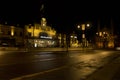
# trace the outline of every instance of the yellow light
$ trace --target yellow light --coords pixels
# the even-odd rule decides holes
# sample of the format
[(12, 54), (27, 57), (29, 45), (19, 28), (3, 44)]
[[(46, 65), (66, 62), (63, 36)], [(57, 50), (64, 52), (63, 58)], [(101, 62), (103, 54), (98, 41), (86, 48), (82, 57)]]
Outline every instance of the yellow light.
[(11, 36), (14, 36), (14, 26), (12, 26), (11, 29)]
[(42, 18), (43, 21), (46, 21), (46, 18)]
[(98, 31), (96, 34), (98, 35)]
[(79, 28), (80, 28), (80, 25), (76, 26)]
[(82, 34), (82, 38), (85, 38), (85, 34)]
[(91, 26), (89, 25), (91, 24), (87, 24), (87, 27)]
[(99, 32), (99, 36), (102, 36), (102, 32)]
[(103, 34), (106, 34), (106, 32), (103, 32)]
[(77, 36), (74, 36), (74, 38), (77, 38)]
[(73, 38), (73, 36), (70, 37)]
[(11, 35), (12, 36), (14, 36), (14, 32), (12, 30)]
[(85, 24), (82, 24), (82, 30), (85, 30)]
[(45, 26), (44, 22), (43, 25), (44, 26)]

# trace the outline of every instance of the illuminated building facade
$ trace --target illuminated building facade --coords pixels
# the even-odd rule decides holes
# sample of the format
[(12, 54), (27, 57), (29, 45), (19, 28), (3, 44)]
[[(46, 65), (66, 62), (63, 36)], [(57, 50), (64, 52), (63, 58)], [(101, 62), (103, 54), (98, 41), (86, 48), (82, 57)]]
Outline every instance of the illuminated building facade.
[(46, 18), (42, 18), (41, 20), (41, 24), (35, 23), (34, 25), (28, 24), (30, 25), (25, 25), (25, 43), (27, 46), (36, 47), (55, 47), (56, 45), (56, 31), (52, 28), (49, 26), (47, 26), (47, 23)]
[(70, 47), (78, 47), (79, 45), (77, 37), (77, 36), (78, 35), (73, 32), (70, 36)]
[(1, 46), (12, 47), (19, 46), (19, 47), (24, 45), (24, 38), (23, 40), (24, 33), (22, 28), (17, 27), (13, 26), (5, 25), (0, 24), (0, 46), (3, 47)]
[(58, 34), (58, 41), (59, 47), (78, 47), (79, 45), (77, 37), (77, 33), (76, 35), (74, 32), (68, 35), (60, 33), (62, 34)]
[(57, 33), (58, 41), (58, 47), (66, 47), (67, 46), (66, 43), (67, 40), (66, 37), (67, 39), (66, 34), (60, 33), (58, 35)]
[(99, 48), (114, 48), (114, 36), (112, 35), (110, 30), (106, 28), (101, 29), (103, 30), (98, 30), (100, 31), (96, 33), (97, 37), (96, 35), (96, 46)]
[(106, 26), (102, 28), (99, 27), (101, 27), (100, 24), (100, 20), (98, 23), (98, 30), (96, 34), (96, 40), (95, 38), (96, 42), (96, 47), (101, 48), (114, 48), (115, 46), (115, 40), (114, 27), (112, 19), (110, 19), (110, 25), (108, 29)]

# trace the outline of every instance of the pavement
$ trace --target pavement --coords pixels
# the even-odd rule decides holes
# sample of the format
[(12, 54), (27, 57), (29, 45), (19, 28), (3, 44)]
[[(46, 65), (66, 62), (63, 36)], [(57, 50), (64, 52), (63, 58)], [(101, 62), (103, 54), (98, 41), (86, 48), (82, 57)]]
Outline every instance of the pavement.
[(94, 48), (30, 48), (26, 50), (31, 51), (70, 51), (83, 50), (92, 50)]
[(105, 66), (101, 68), (89, 76), (88, 75), (87, 79), (84, 80), (120, 80), (120, 55), (119, 57)]
[(22, 48), (12, 47), (0, 47), (0, 51), (68, 51), (81, 50), (92, 50), (94, 48), (58, 48), (60, 47), (56, 48), (33, 48), (35, 47), (31, 48), (27, 48), (23, 47)]
[[(104, 66), (100, 68), (98, 69), (100, 70), (97, 70), (92, 74), (88, 76), (87, 77), (85, 80), (120, 80), (120, 53), (119, 56), (108, 64), (107, 64)], [(65, 48), (37, 48), (32, 50), (44, 51), (48, 51), (51, 50), (52, 51), (56, 51), (57, 49), (57, 51), (61, 50), (59, 51), (63, 50), (67, 51), (66, 50)], [(67, 50), (83, 50), (83, 48), (70, 48)], [(33, 49), (28, 49), (31, 50)], [(85, 49), (87, 49), (86, 47)]]

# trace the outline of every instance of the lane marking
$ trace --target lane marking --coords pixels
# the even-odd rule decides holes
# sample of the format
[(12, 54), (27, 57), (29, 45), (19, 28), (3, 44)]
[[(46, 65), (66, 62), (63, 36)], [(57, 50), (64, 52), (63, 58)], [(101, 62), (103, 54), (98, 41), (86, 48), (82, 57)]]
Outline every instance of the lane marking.
[(10, 79), (11, 80), (21, 80), (33, 77), (47, 73), (55, 71), (62, 69), (67, 68), (67, 64), (66, 66), (63, 66), (56, 68), (45, 71), (36, 73), (25, 75), (23, 76)]

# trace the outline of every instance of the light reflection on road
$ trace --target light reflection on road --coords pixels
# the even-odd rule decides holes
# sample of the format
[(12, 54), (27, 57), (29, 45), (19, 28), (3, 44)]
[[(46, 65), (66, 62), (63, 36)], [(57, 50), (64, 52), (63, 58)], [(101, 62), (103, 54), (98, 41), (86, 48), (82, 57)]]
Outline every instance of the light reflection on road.
[(111, 53), (113, 52), (107, 51), (103, 51), (105, 52), (100, 52), (96, 54), (92, 53), (94, 54), (86, 54), (79, 56), (78, 56), (73, 59), (71, 59), (71, 62), (75, 61), (73, 62), (76, 64), (72, 65), (72, 66), (70, 70), (71, 76), (74, 76), (72, 77), (73, 79), (74, 80), (83, 80), (84, 79), (99, 68), (106, 64), (110, 59), (111, 58), (106, 58), (111, 55), (113, 55)]
[(6, 52), (0, 51), (0, 55), (2, 55)]
[[(70, 74), (71, 76), (69, 77), (72, 77), (71, 80), (78, 80), (82, 79), (82, 80), (86, 78), (89, 75), (105, 64), (110, 60), (110, 56), (114, 55), (113, 54), (113, 52), (109, 51), (99, 51), (95, 52), (84, 52), (79, 54), (79, 52), (75, 52), (73, 53), (71, 52), (68, 56), (67, 58), (66, 55), (65, 55), (61, 53), (57, 53), (57, 55), (53, 53), (49, 52), (45, 52), (29, 53), (18, 53), (15, 55), (8, 55), (4, 56), (4, 58), (3, 60), (1, 55), (1, 61), (0, 63), (4, 62), (3, 61), (9, 65), (13, 63), (14, 62), (15, 64), (24, 63), (29, 64), (28, 62), (32, 63), (32, 65), (33, 69), (37, 71), (39, 69), (45, 68), (49, 67), (49, 70), (47, 70), (53, 72), (55, 68), (51, 67), (53, 66), (57, 66), (58, 67), (57, 70), (62, 68), (59, 68), (59, 63), (60, 65), (61, 63), (60, 67), (62, 64), (62, 66), (66, 66), (67, 65), (69, 69)], [(43, 72), (38, 72), (37, 75), (40, 73), (41, 73)], [(35, 73), (31, 74), (29, 75), (34, 75)], [(65, 56), (67, 59), (64, 59)], [(7, 60), (5, 59), (6, 57), (7, 59)], [(66, 76), (68, 76), (67, 73)], [(10, 64), (7, 63), (9, 62)], [(46, 72), (47, 74), (47, 71), (45, 71)], [(3, 54), (2, 52), (1, 54)], [(59, 58), (61, 59), (58, 59)], [(17, 61), (14, 61), (15, 60)], [(67, 60), (69, 61), (66, 61)]]
[[(41, 80), (45, 79), (47, 80), (48, 77), (49, 79), (50, 80), (56, 80), (56, 76), (61, 75), (66, 77), (67, 75), (69, 79), (67, 79), (68, 80), (83, 80), (87, 78), (87, 76), (88, 76), (98, 69), (99, 68), (101, 67), (108, 62), (111, 58), (112, 57), (108, 57), (113, 55), (113, 52), (107, 51), (100, 51), (96, 53), (92, 52), (93, 53), (85, 53), (76, 55), (72, 54), (69, 54), (69, 61), (68, 68), (65, 68), (67, 67), (64, 68), (69, 70), (66, 70), (65, 74), (66, 73), (64, 76), (62, 72), (60, 73), (55, 73), (54, 75), (44, 76), (43, 78), (39, 78), (41, 77), (39, 76), (41, 72), (40, 73), (36, 73), (28, 75), (27, 75), (20, 77), (17, 78), (25, 78), (26, 76), (35, 77), (31, 80), (43, 79)], [(53, 72), (54, 73), (53, 71), (55, 70), (53, 69), (48, 71), (51, 71), (48, 73), (43, 74), (42, 76)], [(61, 72), (61, 69), (62, 68), (57, 68), (59, 72), (59, 69), (60, 69)], [(34, 76), (38, 76), (38, 78), (35, 78), (36, 77)], [(63, 79), (62, 77), (62, 80), (66, 80), (66, 79)], [(21, 80), (23, 79), (19, 79), (17, 80)], [(52, 64), (51, 62), (49, 65)], [(50, 77), (51, 76), (53, 77)]]

